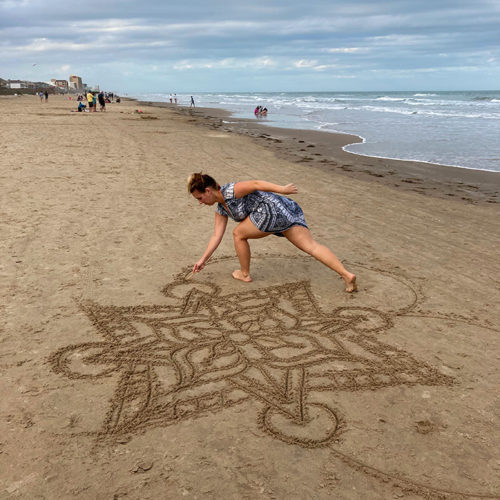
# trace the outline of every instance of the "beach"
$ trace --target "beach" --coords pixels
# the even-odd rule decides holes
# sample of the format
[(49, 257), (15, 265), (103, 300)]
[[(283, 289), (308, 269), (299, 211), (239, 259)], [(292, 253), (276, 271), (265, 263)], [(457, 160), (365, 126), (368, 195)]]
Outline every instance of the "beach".
[[(500, 176), (495, 172), (463, 168), (413, 161), (404, 161), (386, 158), (364, 156), (353, 154), (342, 149), (347, 145), (359, 143), (362, 139), (358, 136), (346, 134), (336, 134), (321, 131), (289, 129), (271, 126), (252, 118), (247, 119), (235, 118), (223, 109), (203, 108), (191, 109), (179, 106), (176, 112), (182, 114), (189, 113), (191, 117), (197, 117), (208, 127), (250, 136), (262, 147), (270, 149), (278, 156), (296, 163), (318, 167), (328, 172), (333, 172), (366, 181), (372, 181), (401, 190), (411, 191), (442, 198), (458, 198), (464, 201), (474, 203), (500, 203)], [(169, 108), (169, 104), (158, 102), (143, 101), (142, 104)]]
[[(76, 113), (76, 101), (53, 95), (43, 104), (34, 96), (0, 97), (2, 149), (0, 175), (2, 180), (1, 301), (0, 498), (288, 498), (293, 499), (500, 498), (499, 360), (500, 306), (499, 207), (500, 173), (358, 156), (341, 149), (359, 138), (339, 134), (270, 128), (251, 120), (236, 120), (222, 110), (177, 107), (125, 100), (107, 105), (107, 113)], [(185, 192), (186, 177), (197, 170), (209, 173), (220, 183), (260, 178), (279, 184), (295, 183), (300, 191), (293, 197), (301, 206), (314, 237), (326, 245), (358, 276), (359, 292), (346, 295), (340, 278), (280, 237), (252, 241), (252, 284), (233, 280), (230, 273), (239, 266), (233, 249), (231, 220), (223, 242), (203, 271), (186, 280), (212, 234), (214, 207), (201, 206)]]
[[(425, 92), (407, 91), (377, 92), (211, 92), (199, 93), (193, 97), (197, 106), (216, 110), (223, 109), (231, 113), (228, 123), (232, 124), (234, 118), (258, 122), (272, 128), (319, 131), (338, 134), (355, 135), (356, 142), (343, 146), (346, 151), (367, 157), (387, 158), (496, 172), (500, 172), (500, 148), (492, 138), (500, 135), (500, 91), (447, 91)], [(169, 103), (169, 96), (163, 93), (147, 93), (128, 96), (141, 101)], [(264, 116), (254, 113), (256, 103), (269, 110)], [(189, 105), (190, 95), (178, 95), (178, 103)]]

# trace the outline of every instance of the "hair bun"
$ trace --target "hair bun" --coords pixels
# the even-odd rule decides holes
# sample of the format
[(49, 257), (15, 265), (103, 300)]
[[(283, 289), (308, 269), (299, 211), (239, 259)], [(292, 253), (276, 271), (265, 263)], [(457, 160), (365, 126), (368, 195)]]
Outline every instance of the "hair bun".
[(197, 172), (199, 173), (194, 173), (189, 176), (187, 181), (187, 185), (188, 193), (192, 193), (196, 190), (202, 192), (204, 192), (207, 187), (217, 188), (219, 186), (216, 182), (211, 176), (207, 174), (203, 174), (202, 172)]

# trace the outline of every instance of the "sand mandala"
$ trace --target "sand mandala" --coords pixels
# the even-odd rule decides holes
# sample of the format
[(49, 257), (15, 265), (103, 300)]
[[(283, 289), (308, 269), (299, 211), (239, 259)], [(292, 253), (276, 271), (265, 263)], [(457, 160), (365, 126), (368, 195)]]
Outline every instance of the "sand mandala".
[[(323, 391), (362, 391), (402, 385), (452, 385), (454, 380), (425, 362), (380, 340), (380, 333), (390, 329), (396, 316), (410, 314), (418, 300), (398, 311), (384, 311), (374, 307), (339, 307), (326, 312), (319, 307), (308, 280), (226, 294), (216, 284), (185, 280), (187, 268), (163, 289), (167, 304), (123, 307), (105, 306), (92, 302), (80, 304), (103, 340), (64, 347), (53, 354), (50, 361), (55, 371), (70, 378), (92, 380), (118, 374), (118, 382), (102, 427), (96, 434), (98, 441), (113, 440), (154, 427), (167, 426), (252, 401), (261, 407), (256, 425), (271, 437), (288, 443), (310, 448), (326, 446), (337, 440), (344, 422), (335, 406), (316, 402), (310, 396)], [(374, 470), (334, 450), (335, 456), (352, 466), (376, 477)], [(388, 476), (377, 470), (378, 475)]]

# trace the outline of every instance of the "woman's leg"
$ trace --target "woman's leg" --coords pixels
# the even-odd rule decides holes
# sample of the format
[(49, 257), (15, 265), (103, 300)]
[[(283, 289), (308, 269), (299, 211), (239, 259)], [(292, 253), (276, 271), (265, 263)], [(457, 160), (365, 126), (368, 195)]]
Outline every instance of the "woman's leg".
[(232, 276), (236, 279), (246, 282), (252, 281), (250, 274), (250, 264), (251, 254), (248, 239), (258, 239), (269, 235), (271, 233), (266, 233), (259, 230), (252, 222), (248, 216), (246, 219), (239, 223), (233, 231), (234, 246), (240, 263), (240, 269), (233, 272)]
[(352, 292), (357, 289), (356, 280), (356, 276), (345, 269), (345, 268), (338, 258), (334, 255), (332, 251), (325, 246), (318, 243), (314, 240), (308, 228), (301, 226), (294, 226), (283, 233), (286, 238), (298, 248), (312, 256), (325, 265), (339, 274), (344, 280), (346, 284), (346, 292)]

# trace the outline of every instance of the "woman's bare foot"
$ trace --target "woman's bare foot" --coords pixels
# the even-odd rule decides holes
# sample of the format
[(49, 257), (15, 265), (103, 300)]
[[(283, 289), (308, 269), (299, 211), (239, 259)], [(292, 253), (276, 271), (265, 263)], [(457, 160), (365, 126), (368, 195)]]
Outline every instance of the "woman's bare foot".
[(345, 284), (346, 282), (346, 287), (345, 292), (350, 293), (357, 291), (356, 276), (353, 274), (349, 274), (351, 275), (345, 278), (344, 277)]
[(250, 276), (251, 275), (246, 274), (246, 275), (239, 269), (234, 271), (233, 271), (232, 275), (234, 279), (240, 280), (246, 282), (251, 282), (252, 280)]

